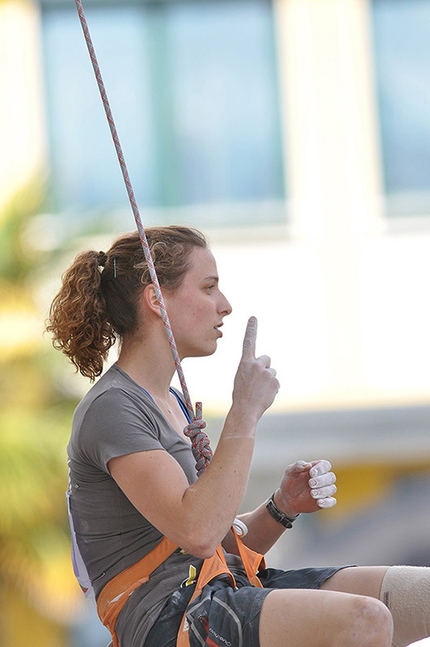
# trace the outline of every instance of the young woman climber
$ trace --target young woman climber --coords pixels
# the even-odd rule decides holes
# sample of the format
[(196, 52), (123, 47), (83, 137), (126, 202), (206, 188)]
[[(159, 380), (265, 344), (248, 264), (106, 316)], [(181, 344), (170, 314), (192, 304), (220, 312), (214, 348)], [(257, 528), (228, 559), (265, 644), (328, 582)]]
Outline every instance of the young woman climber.
[[(242, 355), (234, 381), (232, 403), (212, 460), (198, 478), (190, 435), (198, 424), (190, 421), (180, 393), (170, 387), (175, 365), (138, 233), (121, 236), (107, 252), (83, 251), (64, 274), (60, 290), (52, 304), (47, 328), (53, 335), (53, 345), (64, 352), (82, 374), (92, 380), (101, 375), (109, 349), (119, 341), (119, 358), (92, 387), (76, 409), (68, 451), (70, 476), (69, 495), (74, 537), (96, 596), (100, 618), (112, 632), (114, 645), (122, 647), (172, 647), (176, 645), (226, 647), (403, 647), (430, 634), (430, 569), (415, 567), (331, 567), (281, 571), (265, 567), (262, 558), (300, 513), (312, 513), (335, 504), (335, 477), (327, 460), (299, 461), (288, 466), (274, 495), (252, 512), (238, 515), (248, 479), (258, 420), (275, 399), (279, 384), (269, 356), (255, 356), (257, 321), (251, 316), (245, 331)], [(206, 356), (215, 352), (225, 317), (231, 313), (230, 304), (220, 289), (216, 262), (200, 231), (173, 226), (147, 229), (147, 237), (180, 358)]]

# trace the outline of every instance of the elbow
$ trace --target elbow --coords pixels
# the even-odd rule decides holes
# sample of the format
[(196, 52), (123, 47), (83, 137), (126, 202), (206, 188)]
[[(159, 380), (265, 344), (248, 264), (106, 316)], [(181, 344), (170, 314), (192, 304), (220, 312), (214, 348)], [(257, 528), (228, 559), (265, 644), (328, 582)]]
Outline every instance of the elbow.
[(182, 542), (181, 547), (188, 553), (200, 559), (206, 559), (212, 557), (220, 543), (219, 537), (210, 537), (204, 534), (192, 533), (186, 540)]
[(206, 559), (210, 558), (214, 555), (219, 544), (212, 544), (214, 545), (209, 545), (196, 547), (196, 548), (192, 554), (201, 559)]
[(184, 550), (195, 557), (201, 559), (208, 559), (214, 555), (219, 544), (218, 543), (206, 544), (193, 542), (188, 545)]

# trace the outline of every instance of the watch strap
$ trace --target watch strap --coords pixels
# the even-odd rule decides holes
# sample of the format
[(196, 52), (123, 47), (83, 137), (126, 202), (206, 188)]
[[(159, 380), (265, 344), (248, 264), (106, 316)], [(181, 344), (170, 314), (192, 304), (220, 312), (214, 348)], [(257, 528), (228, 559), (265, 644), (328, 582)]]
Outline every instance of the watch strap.
[(292, 527), (293, 523), (297, 518), (299, 514), (293, 517), (289, 517), (282, 512), (276, 505), (274, 501), (274, 492), (266, 504), (266, 508), (271, 517), (276, 521), (289, 530)]

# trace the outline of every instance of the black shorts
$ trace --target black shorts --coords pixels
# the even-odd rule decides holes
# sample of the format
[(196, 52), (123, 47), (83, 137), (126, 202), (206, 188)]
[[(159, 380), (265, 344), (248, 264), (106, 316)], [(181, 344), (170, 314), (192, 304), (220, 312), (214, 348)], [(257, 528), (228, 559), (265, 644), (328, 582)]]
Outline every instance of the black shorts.
[[(187, 619), (190, 627), (189, 631), (190, 647), (199, 647), (206, 645), (213, 647), (259, 647), (259, 621), (261, 608), (267, 594), (274, 589), (319, 589), (326, 580), (343, 567), (325, 567), (321, 568), (308, 568), (286, 571), (268, 568), (258, 573), (264, 588), (253, 588), (246, 579), (235, 575), (238, 589), (231, 588), (227, 578), (218, 578), (208, 584), (198, 598), (194, 600), (187, 610)], [(152, 629), (145, 640), (144, 647), (175, 647), (178, 630), (185, 610), (193, 593), (194, 586), (179, 589), (172, 594)]]

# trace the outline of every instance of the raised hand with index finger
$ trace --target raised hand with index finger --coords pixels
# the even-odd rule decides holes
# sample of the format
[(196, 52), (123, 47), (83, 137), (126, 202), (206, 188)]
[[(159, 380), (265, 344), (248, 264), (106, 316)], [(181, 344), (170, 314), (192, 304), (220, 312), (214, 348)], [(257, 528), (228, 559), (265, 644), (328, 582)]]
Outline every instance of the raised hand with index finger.
[(271, 359), (266, 355), (256, 356), (257, 321), (256, 317), (251, 317), (248, 321), (244, 337), (242, 355), (235, 378), (233, 394), (233, 404), (243, 407), (247, 415), (254, 417), (256, 422), (273, 402), (280, 386), (276, 376), (276, 372), (271, 366)]

